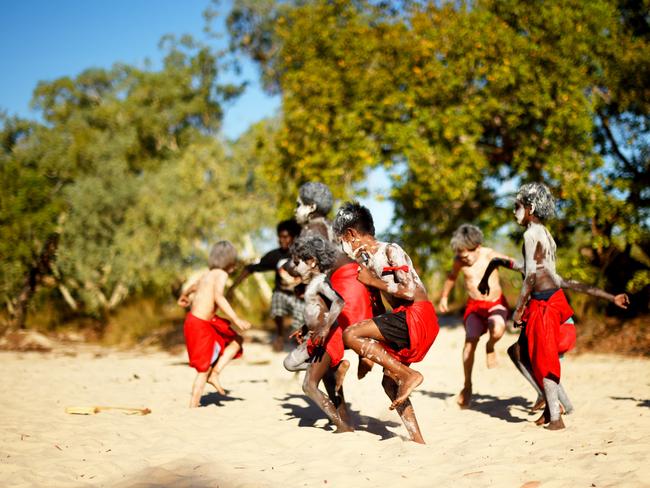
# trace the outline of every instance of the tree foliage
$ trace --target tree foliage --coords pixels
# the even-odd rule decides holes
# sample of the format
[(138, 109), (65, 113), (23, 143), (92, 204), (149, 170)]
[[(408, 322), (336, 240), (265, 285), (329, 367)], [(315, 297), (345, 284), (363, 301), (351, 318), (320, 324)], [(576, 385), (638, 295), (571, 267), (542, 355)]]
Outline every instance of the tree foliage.
[[(617, 291), (634, 281), (647, 305), (650, 232), (648, 228), (648, 120), (650, 40), (648, 36), (647, 1), (539, 2), (506, 1), (442, 2), (302, 1), (260, 4), (243, 0), (236, 2), (229, 21), (234, 45), (259, 62), (268, 88), (282, 93), (283, 118), (276, 140), (280, 158), (275, 178), (299, 184), (314, 178), (330, 184), (336, 196), (347, 197), (362, 187), (367, 168), (384, 164), (394, 176), (393, 196), (400, 237), (424, 266), (432, 265), (431, 256), (440, 251), (459, 222), (471, 221), (492, 232), (512, 220), (510, 197), (521, 181), (545, 181), (560, 200), (560, 216), (552, 224), (560, 246), (584, 246), (583, 253), (571, 255), (572, 266), (562, 272), (583, 277)], [(594, 266), (595, 273), (585, 273), (586, 266)]]
[(218, 83), (220, 60), (209, 48), (184, 37), (180, 43), (168, 38), (167, 51), (161, 70), (144, 70), (121, 64), (108, 70), (90, 69), (73, 78), (66, 77), (37, 85), (32, 103), (42, 114), (43, 123), (4, 118), (0, 174), (5, 190), (1, 199), (0, 239), (3, 264), (0, 280), (0, 291), (8, 310), (17, 322), (24, 323), (25, 308), (39, 283), (49, 285), (53, 299), (66, 302), (75, 313), (104, 317), (127, 298), (142, 293), (168, 296), (171, 283), (181, 275), (184, 268), (198, 260), (203, 264), (206, 250), (216, 239), (238, 239), (242, 232), (258, 228), (267, 212), (267, 198), (252, 175), (254, 163), (218, 139), (223, 102), (241, 92), (241, 87)]

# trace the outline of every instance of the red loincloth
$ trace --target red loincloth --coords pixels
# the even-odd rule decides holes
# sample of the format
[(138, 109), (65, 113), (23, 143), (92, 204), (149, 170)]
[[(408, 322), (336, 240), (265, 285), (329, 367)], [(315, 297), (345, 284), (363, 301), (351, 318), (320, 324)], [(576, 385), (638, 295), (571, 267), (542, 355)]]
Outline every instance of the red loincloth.
[(528, 344), (528, 349), (533, 371), (533, 375), (539, 386), (543, 389), (543, 378), (549, 378), (559, 383), (561, 372), (559, 356), (560, 352), (560, 346), (567, 347), (570, 342), (569, 332), (567, 344), (562, 344), (562, 329), (570, 331), (570, 327), (565, 327), (564, 323), (573, 315), (573, 311), (567, 301), (563, 291), (559, 289), (547, 300), (540, 300), (530, 299), (524, 312), (522, 319), (526, 324), (525, 331)]
[[(330, 278), (331, 286), (343, 299), (345, 304), (337, 319), (337, 323), (333, 325), (323, 344), (331, 359), (331, 367), (337, 366), (343, 358), (344, 348), (341, 332), (351, 325), (373, 317), (373, 300), (367, 287), (357, 280), (359, 265), (353, 261), (336, 269)], [(311, 356), (316, 349), (310, 338), (307, 342), (308, 351)]]
[(508, 312), (509, 307), (505, 297), (502, 293), (497, 300), (493, 301), (478, 300), (470, 298), (468, 299), (462, 322), (466, 323), (467, 319), (471, 313), (475, 313), (485, 321), (490, 316), (489, 310), (498, 305), (503, 305)]
[(408, 328), (410, 344), (410, 348), (396, 351), (382, 343), (383, 347), (388, 353), (399, 361), (407, 365), (412, 363), (421, 361), (425, 356), (433, 343), (439, 331), (439, 325), (433, 304), (429, 301), (417, 301), (408, 306), (402, 306), (393, 310), (394, 313), (405, 311)]
[(559, 330), (558, 353), (563, 354), (571, 350), (575, 347), (577, 337), (575, 324), (571, 321), (566, 321), (560, 326)]
[[(342, 337), (342, 330), (340, 326), (336, 324), (334, 324), (324, 342), (325, 349), (331, 359), (330, 367), (335, 367), (342, 361), (344, 354), (344, 345)], [(307, 339), (307, 351), (311, 357), (314, 353), (316, 348), (311, 339)]]
[[(237, 333), (231, 329), (229, 321), (215, 315), (210, 321), (201, 319), (188, 312), (185, 319), (184, 326), (184, 333), (189, 359), (190, 366), (195, 368), (199, 372), (206, 372), (210, 368), (211, 362), (213, 356), (215, 343), (220, 345), (221, 351), (237, 337)], [(241, 348), (234, 357), (237, 358), (241, 356), (243, 352), (243, 348)]]
[(373, 309), (373, 298), (368, 288), (357, 279), (359, 266), (357, 263), (353, 262), (342, 266), (333, 273), (330, 279), (332, 287), (344, 300), (345, 304), (337, 320), (340, 327), (345, 330), (348, 326), (364, 320), (370, 319), (374, 316)]

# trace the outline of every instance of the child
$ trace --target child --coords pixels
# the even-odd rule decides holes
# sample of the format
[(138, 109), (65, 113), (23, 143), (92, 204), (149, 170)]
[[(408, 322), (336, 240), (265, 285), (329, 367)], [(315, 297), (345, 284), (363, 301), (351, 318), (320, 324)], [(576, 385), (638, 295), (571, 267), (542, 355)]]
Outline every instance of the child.
[(488, 369), (496, 366), (495, 344), (503, 336), (508, 315), (508, 305), (502, 293), (498, 273), (494, 273), (490, 278), (490, 294), (484, 298), (477, 288), (484, 271), (492, 259), (501, 259), (513, 262), (512, 258), (499, 254), (490, 248), (482, 246), (483, 235), (480, 229), (470, 224), (463, 224), (454, 233), (451, 240), (451, 246), (456, 254), (451, 271), (444, 284), (439, 306), (441, 312), (448, 312), (448, 296), (454, 286), (459, 272), (463, 271), (465, 288), (469, 297), (463, 318), (466, 334), (462, 356), (464, 372), (464, 386), (458, 396), (457, 403), (462, 409), (470, 406), (472, 392), (472, 383), (471, 378), (477, 344), (481, 335), (489, 331), (489, 336), (486, 346), (486, 357)]
[[(518, 341), (510, 346), (507, 351), (509, 356), (517, 368), (537, 393), (537, 398), (530, 412), (545, 409), (546, 404), (544, 394), (533, 377), (532, 366), (529, 355), (525, 331), (525, 327), (522, 327)], [(629, 299), (626, 294), (612, 295), (598, 288), (584, 284), (574, 280), (566, 280), (558, 275), (561, 287), (588, 294), (595, 297), (607, 299), (622, 308), (626, 308), (629, 303)], [(558, 332), (557, 349), (560, 358), (575, 346), (576, 338), (576, 332), (573, 317), (569, 317), (559, 328)], [(490, 294), (490, 274), (499, 267), (504, 267), (523, 272), (523, 265), (519, 265), (508, 259), (494, 258), (490, 262), (478, 286), (478, 290), (483, 294)], [(562, 385), (558, 384), (559, 401), (566, 414), (573, 412), (573, 407)], [(543, 423), (547, 415), (543, 415), (536, 423)]]
[(299, 281), (288, 273), (283, 267), (291, 258), (290, 247), (301, 230), (300, 226), (294, 219), (281, 221), (277, 226), (277, 232), (279, 248), (271, 250), (262, 257), (258, 263), (247, 265), (234, 281), (227, 294), (228, 299), (236, 287), (247, 277), (252, 273), (275, 270), (275, 284), (272, 295), (271, 304), (271, 315), (275, 323), (277, 335), (273, 343), (273, 351), (282, 351), (284, 343), (284, 326), (283, 321), (285, 316), (292, 316), (291, 326), (295, 331), (303, 325), (304, 302), (294, 294), (294, 289)]
[[(229, 241), (220, 241), (215, 244), (210, 253), (208, 262), (209, 270), (179, 298), (178, 303), (182, 306), (190, 305), (189, 294), (194, 294), (191, 304), (191, 310), (187, 313), (184, 325), (184, 332), (190, 365), (198, 371), (193, 384), (190, 407), (198, 407), (206, 382), (212, 384), (220, 394), (226, 394), (219, 382), (219, 374), (231, 359), (242, 356), (242, 333), (251, 327), (250, 323), (238, 317), (223, 294), (228, 275), (234, 269), (237, 257), (236, 250)], [(231, 321), (225, 320), (215, 314), (219, 308)]]
[(423, 381), (423, 375), (407, 366), (423, 359), (437, 336), (439, 328), (433, 304), (428, 300), (426, 291), (412, 265), (411, 258), (396, 244), (376, 241), (373, 220), (368, 209), (356, 203), (345, 203), (338, 212), (333, 226), (335, 234), (339, 237), (343, 250), (350, 256), (368, 264), (359, 264), (358, 279), (361, 283), (380, 290), (393, 309), (391, 312), (352, 325), (343, 332), (344, 343), (358, 354), (384, 367), (383, 387), (392, 402), (390, 408), (398, 411), (412, 440), (419, 443), (424, 443), (409, 397), (410, 393)]
[[(556, 244), (543, 222), (554, 215), (554, 200), (548, 188), (541, 183), (530, 183), (522, 186), (516, 196), (514, 213), (517, 223), (525, 227), (523, 252), (524, 258), (524, 280), (513, 318), (516, 326), (526, 325), (521, 334), (525, 337), (525, 347), (535, 381), (544, 394), (546, 405), (545, 411), (538, 423), (548, 423), (548, 430), (557, 430), (565, 428), (560, 412), (560, 396), (569, 400), (560, 384), (560, 369), (559, 350), (561, 342), (561, 326), (574, 314), (561, 288), (568, 284), (556, 273)], [(622, 308), (626, 308), (629, 300), (625, 293), (614, 297), (613, 301)], [(575, 287), (577, 282), (570, 285)]]
[(332, 207), (333, 199), (331, 192), (328, 186), (319, 182), (309, 182), (302, 185), (299, 189), (299, 195), (296, 202), (295, 217), (298, 222), (302, 227), (301, 236), (304, 236), (312, 232), (321, 235), (332, 242), (334, 238), (327, 216)]
[[(344, 305), (343, 299), (334, 291), (325, 272), (334, 265), (336, 258), (336, 251), (331, 243), (319, 235), (298, 238), (291, 248), (295, 268), (306, 285), (305, 296), (305, 319), (309, 337), (305, 344), (298, 338), (301, 345), (290, 354), (285, 362), (285, 368), (290, 357), (307, 365), (305, 378), (303, 384), (303, 390), (324, 412), (337, 428), (337, 432), (345, 432), (354, 430), (350, 427), (342, 390), (343, 377), (349, 366), (349, 362), (343, 359), (344, 348), (341, 329), (335, 322)], [(317, 385), (324, 380), (329, 397), (319, 390)], [(331, 374), (338, 369), (336, 375)]]

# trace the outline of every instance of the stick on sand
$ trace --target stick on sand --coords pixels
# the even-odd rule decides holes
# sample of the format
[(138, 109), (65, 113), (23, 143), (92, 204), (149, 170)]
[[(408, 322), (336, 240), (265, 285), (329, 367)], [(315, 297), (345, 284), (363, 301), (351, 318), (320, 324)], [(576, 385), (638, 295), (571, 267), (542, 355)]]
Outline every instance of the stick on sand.
[(151, 409), (147, 408), (117, 407), (105, 406), (81, 406), (79, 407), (66, 407), (65, 412), (69, 414), (84, 415), (89, 415), (96, 414), (102, 411), (106, 411), (115, 410), (121, 411), (126, 414), (133, 415), (146, 415), (151, 413)]

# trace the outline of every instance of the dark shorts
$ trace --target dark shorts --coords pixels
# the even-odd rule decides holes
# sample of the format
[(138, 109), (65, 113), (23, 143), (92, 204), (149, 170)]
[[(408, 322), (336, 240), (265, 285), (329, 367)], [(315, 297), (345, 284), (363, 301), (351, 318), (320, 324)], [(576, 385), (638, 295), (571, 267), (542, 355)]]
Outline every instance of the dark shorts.
[(406, 311), (400, 311), (395, 313), (390, 312), (377, 316), (372, 319), (377, 326), (389, 346), (396, 351), (410, 348), (410, 340), (408, 327), (406, 319)]

